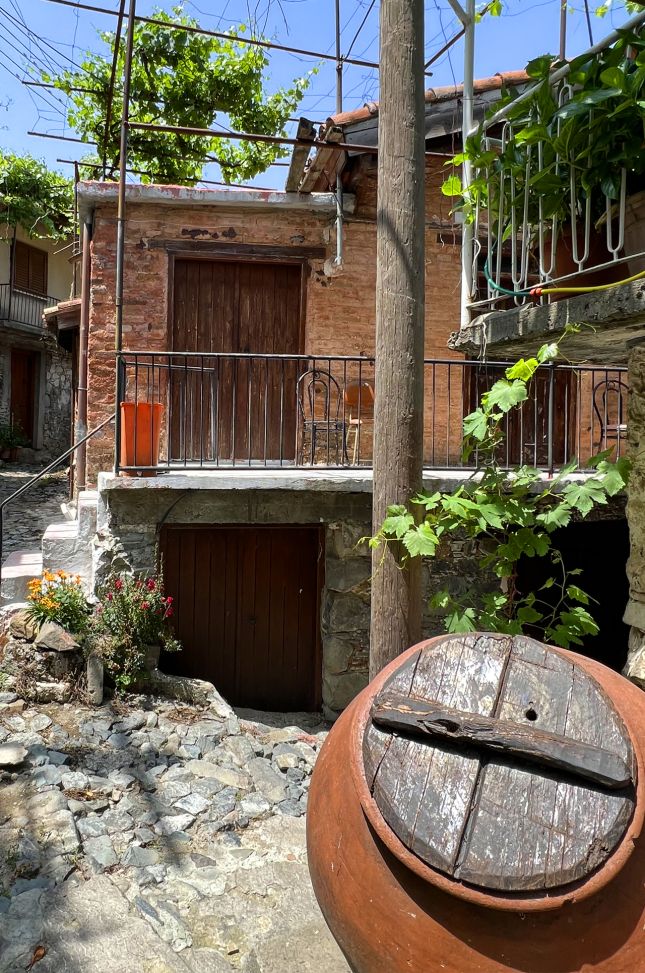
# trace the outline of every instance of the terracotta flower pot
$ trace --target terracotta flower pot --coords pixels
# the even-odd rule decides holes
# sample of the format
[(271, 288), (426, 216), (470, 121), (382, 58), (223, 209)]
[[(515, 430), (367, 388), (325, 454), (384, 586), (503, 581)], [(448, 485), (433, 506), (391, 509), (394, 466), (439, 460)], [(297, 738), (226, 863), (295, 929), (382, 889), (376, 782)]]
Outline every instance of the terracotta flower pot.
[[(394, 832), (374, 814), (374, 799), (366, 782), (362, 751), (373, 702), (389, 679), (408, 662), (411, 672), (418, 646), (405, 653), (381, 673), (339, 718), (322, 749), (311, 782), (307, 826), (309, 865), (314, 889), (326, 920), (354, 973), (578, 973), (641, 973), (645, 968), (645, 843), (642, 832), (645, 809), (645, 711), (643, 692), (615, 673), (590, 660), (557, 650), (557, 654), (595, 679), (621, 718), (632, 745), (636, 779), (635, 810), (611, 855), (585, 878), (553, 890), (530, 893), (491, 893), (450, 877), (429, 867), (399, 842)], [(437, 822), (437, 832), (447, 825)]]
[(137, 467), (138, 469), (122, 469), (122, 476), (156, 476), (159, 454), (160, 435), (163, 407), (160, 403), (141, 402), (135, 403), (121, 402), (121, 438), (120, 461), (121, 467)]

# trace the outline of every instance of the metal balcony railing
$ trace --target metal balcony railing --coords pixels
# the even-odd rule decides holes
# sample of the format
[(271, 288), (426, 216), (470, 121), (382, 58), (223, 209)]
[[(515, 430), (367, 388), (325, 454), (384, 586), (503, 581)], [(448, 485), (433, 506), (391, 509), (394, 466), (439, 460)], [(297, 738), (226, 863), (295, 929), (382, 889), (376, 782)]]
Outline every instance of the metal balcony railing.
[[(374, 392), (374, 358), (355, 356), (335, 356), (122, 352), (117, 355), (119, 409), (116, 430), (116, 472), (132, 473), (225, 468), (311, 468), (372, 467), (374, 409), (379, 407)], [(552, 365), (539, 368), (526, 403), (507, 417), (499, 458), (506, 467), (527, 464), (553, 472), (576, 456), (581, 466), (600, 450), (613, 447), (615, 456), (625, 451), (628, 387), (625, 367), (600, 368)], [(475, 408), (484, 392), (503, 374), (507, 364), (432, 358), (424, 363), (424, 462), (427, 469), (447, 470), (473, 468), (475, 457), (467, 467), (462, 460), (462, 418)]]
[(43, 326), (42, 316), (43, 310), (47, 307), (55, 305), (60, 299), (49, 295), (38, 295), (18, 289), (10, 284), (0, 284), (0, 322), (10, 322), (22, 324), (34, 329), (42, 330)]
[[(645, 234), (635, 227), (645, 225), (645, 197), (632, 172), (614, 165), (611, 177), (590, 187), (584, 153), (594, 161), (593, 107), (589, 107), (588, 142), (574, 151), (569, 133), (564, 127), (569, 116), (576, 114), (577, 105), (567, 114), (567, 107), (576, 96), (575, 77), (568, 63), (551, 73), (550, 84), (556, 110), (546, 121), (532, 96), (543, 82), (533, 83), (482, 123), (474, 139), (482, 139), (470, 177), (475, 190), (470, 194), (472, 233), (465, 236), (467, 250), (465, 283), (472, 316), (490, 310), (524, 305), (537, 299), (543, 303), (558, 297), (530, 295), (531, 289), (556, 285), (582, 287), (620, 282), (645, 269)], [(590, 60), (617, 41), (617, 31), (587, 52)], [(636, 14), (625, 26), (634, 31), (642, 29), (645, 13)], [(573, 62), (579, 66), (586, 59), (582, 56)]]

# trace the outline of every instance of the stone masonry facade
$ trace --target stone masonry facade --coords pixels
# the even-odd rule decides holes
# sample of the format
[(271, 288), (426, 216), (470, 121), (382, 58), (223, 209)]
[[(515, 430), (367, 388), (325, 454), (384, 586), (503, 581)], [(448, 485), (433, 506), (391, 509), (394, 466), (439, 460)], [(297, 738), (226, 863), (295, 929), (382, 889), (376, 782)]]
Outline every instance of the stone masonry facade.
[[(310, 490), (187, 490), (131, 488), (100, 490), (94, 569), (97, 584), (110, 569), (151, 571), (157, 559), (160, 526), (187, 524), (273, 525), (296, 524), (325, 527), (325, 564), (320, 610), (320, 627), (322, 643), (322, 693), (324, 713), (331, 718), (339, 713), (368, 682), (371, 559), (368, 545), (359, 541), (371, 533), (371, 493), (324, 492), (312, 485)], [(442, 556), (434, 560), (425, 580), (426, 606), (433, 592), (447, 586), (455, 595), (473, 589), (482, 582), (475, 549), (465, 541), (454, 540)], [(443, 631), (440, 618), (427, 613), (424, 620), (425, 638)]]
[[(304, 353), (314, 355), (373, 355), (375, 346), (376, 235), (376, 179), (368, 174), (356, 186), (356, 207), (344, 227), (344, 272), (329, 278), (324, 271), (325, 260), (335, 254), (335, 220), (333, 212), (318, 214), (308, 210), (209, 206), (162, 205), (158, 203), (131, 203), (127, 210), (124, 281), (124, 349), (153, 351), (169, 350), (169, 327), (171, 292), (169, 273), (171, 262), (165, 243), (192, 241), (236, 245), (324, 248), (325, 258), (308, 260), (307, 269)], [(459, 323), (460, 237), (451, 231), (450, 201), (439, 192), (444, 173), (441, 161), (431, 158), (427, 162), (426, 191), (426, 357), (462, 359), (462, 355), (447, 351), (447, 338)], [(110, 353), (114, 347), (116, 231), (116, 207), (106, 203), (95, 208), (92, 254), (89, 360), (90, 377), (88, 427), (93, 428), (110, 415), (114, 402), (114, 361)], [(462, 384), (454, 375), (451, 392), (432, 402), (432, 376), (428, 374), (426, 398), (427, 429), (434, 412), (434, 429), (451, 428), (451, 449), (458, 454)], [(113, 432), (109, 429), (89, 443), (89, 480), (94, 482), (99, 471), (113, 468)], [(442, 456), (446, 443), (436, 442)], [(456, 420), (448, 423), (448, 407)], [(437, 373), (437, 383), (446, 379)]]

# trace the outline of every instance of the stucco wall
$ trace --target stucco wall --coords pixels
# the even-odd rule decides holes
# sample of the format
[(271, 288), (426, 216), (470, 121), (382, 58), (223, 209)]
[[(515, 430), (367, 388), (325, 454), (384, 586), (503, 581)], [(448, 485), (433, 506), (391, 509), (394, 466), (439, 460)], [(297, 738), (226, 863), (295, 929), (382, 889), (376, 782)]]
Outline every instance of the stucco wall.
[[(138, 203), (127, 206), (124, 287), (124, 347), (133, 350), (168, 350), (169, 287), (168, 282), (169, 255), (158, 241), (209, 241), (224, 245), (250, 244), (289, 247), (323, 247), (327, 258), (335, 254), (334, 214), (317, 215), (303, 210), (247, 209)], [(306, 293), (305, 353), (315, 355), (373, 355), (375, 342), (376, 229), (375, 220), (376, 177), (367, 175), (361, 183), (355, 211), (345, 224), (344, 269), (338, 276), (325, 276), (323, 258), (309, 261)], [(447, 351), (447, 339), (459, 322), (460, 238), (441, 231), (441, 225), (450, 224), (448, 200), (439, 192), (443, 173), (442, 160), (428, 159), (426, 205), (426, 356), (460, 359), (464, 356)], [(114, 348), (116, 224), (116, 211), (112, 204), (96, 208), (92, 249), (91, 309), (89, 352), (90, 381), (88, 422), (91, 429), (111, 413), (114, 400), (114, 363), (105, 353)], [(434, 411), (435, 429), (450, 427), (450, 444), (438, 437), (436, 443), (437, 455), (458, 454), (460, 433), (461, 376), (455, 376), (448, 395), (445, 368), (435, 375), (443, 389), (441, 399), (433, 401), (431, 390), (432, 375), (427, 372), (427, 440)], [(90, 479), (113, 466), (112, 432), (90, 442), (88, 453)], [(448, 422), (448, 409), (457, 419)]]
[[(72, 266), (69, 260), (71, 253), (66, 241), (55, 242), (45, 238), (30, 238), (26, 231), (18, 226), (15, 238), (48, 253), (48, 271), (47, 294), (61, 300), (68, 299), (71, 293), (72, 279)], [(5, 226), (0, 228), (0, 284), (10, 282), (10, 251), (12, 235), (12, 230)]]

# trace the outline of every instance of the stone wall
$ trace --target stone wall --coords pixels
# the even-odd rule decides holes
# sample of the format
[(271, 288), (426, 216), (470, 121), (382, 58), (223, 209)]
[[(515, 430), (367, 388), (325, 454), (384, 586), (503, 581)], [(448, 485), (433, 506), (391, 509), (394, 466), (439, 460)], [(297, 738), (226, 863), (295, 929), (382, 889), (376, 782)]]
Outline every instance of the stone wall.
[(0, 422), (9, 423), (11, 418), (11, 352), (14, 347), (33, 351), (37, 354), (33, 441), (35, 453), (32, 458), (37, 462), (54, 459), (71, 445), (72, 371), (72, 354), (60, 347), (52, 335), (44, 333), (42, 338), (33, 338), (7, 329), (4, 334), (0, 355)]
[(629, 383), (630, 389), (628, 427), (629, 450), (633, 465), (628, 490), (627, 515), (630, 534), (630, 554), (627, 567), (630, 590), (629, 602), (623, 619), (630, 627), (629, 654), (624, 674), (645, 689), (645, 343), (640, 343), (631, 350), (629, 357)]
[[(371, 532), (371, 493), (324, 492), (314, 486), (308, 490), (193, 490), (182, 492), (156, 486), (152, 489), (131, 488), (100, 491), (95, 560), (95, 578), (98, 584), (110, 568), (121, 570), (128, 566), (137, 571), (151, 570), (155, 565), (160, 526), (176, 524), (325, 525), (325, 573), (321, 600), (322, 692), (325, 712), (330, 715), (342, 710), (368, 682), (371, 559), (367, 546), (358, 542)], [(475, 547), (455, 540), (426, 574), (426, 604), (434, 591), (447, 586), (453, 592), (473, 591), (481, 582)], [(441, 620), (427, 613), (424, 622), (424, 637), (442, 632)]]
[[(309, 260), (306, 268), (304, 353), (315, 355), (373, 355), (375, 346), (376, 232), (376, 177), (366, 173), (356, 187), (357, 204), (344, 229), (344, 270), (331, 278), (324, 273), (325, 259), (335, 255), (335, 214), (298, 210), (212, 205), (162, 205), (157, 202), (128, 204), (126, 231), (124, 277), (124, 348), (132, 350), (167, 350), (171, 294), (169, 275), (171, 261), (166, 243), (196, 241), (228, 246), (245, 245), (324, 248), (325, 257)], [(442, 160), (428, 157), (426, 180), (426, 357), (460, 359), (462, 355), (448, 351), (447, 340), (459, 323), (460, 237), (441, 230), (451, 226), (450, 201), (439, 192), (444, 176)], [(93, 429), (114, 409), (114, 365), (109, 353), (114, 348), (116, 225), (116, 206), (103, 203), (95, 209), (92, 249), (88, 424)], [(442, 395), (433, 397), (432, 375), (428, 369), (426, 394), (427, 438), (432, 427), (436, 430), (435, 458), (439, 463), (449, 454), (454, 463), (459, 455), (462, 388), (461, 375), (454, 375), (449, 393), (445, 367), (435, 374)], [(99, 471), (113, 468), (113, 432), (108, 428), (88, 445), (89, 478), (94, 481)]]

